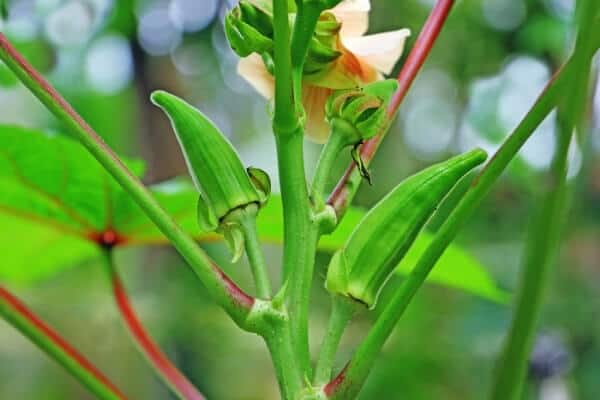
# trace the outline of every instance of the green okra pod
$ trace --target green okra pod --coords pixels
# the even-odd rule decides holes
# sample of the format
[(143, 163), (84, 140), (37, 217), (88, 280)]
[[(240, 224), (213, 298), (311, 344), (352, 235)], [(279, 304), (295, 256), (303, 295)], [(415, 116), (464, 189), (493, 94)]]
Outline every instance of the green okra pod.
[(265, 172), (256, 168), (245, 168), (232, 145), (211, 121), (198, 110), (180, 98), (164, 91), (155, 91), (151, 97), (152, 101), (164, 111), (170, 119), (188, 166), (189, 171), (196, 187), (200, 193), (198, 204), (198, 221), (202, 231), (213, 231), (218, 230), (223, 233), (234, 253), (234, 260), (240, 257), (243, 247), (243, 239), (239, 227), (238, 214), (242, 212), (256, 214), (260, 206), (266, 202), (270, 193), (270, 180)]
[(379, 293), (416, 238), (422, 228), (444, 198), (462, 177), (487, 159), (484, 150), (476, 149), (430, 167), (404, 180), (368, 212), (351, 234), (344, 247), (335, 253), (330, 263), (326, 283), (327, 289), (331, 292), (349, 297), (370, 308), (374, 308)]

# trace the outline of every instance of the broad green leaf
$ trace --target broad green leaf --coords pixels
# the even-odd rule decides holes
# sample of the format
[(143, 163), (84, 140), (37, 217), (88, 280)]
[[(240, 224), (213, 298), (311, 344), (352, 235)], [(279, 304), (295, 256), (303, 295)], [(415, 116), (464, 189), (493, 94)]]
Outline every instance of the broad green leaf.
[(7, 281), (21, 283), (53, 277), (61, 270), (79, 265), (84, 262), (100, 255), (99, 250), (96, 245), (89, 241), (70, 235), (66, 235), (52, 226), (31, 221), (0, 212), (0, 282)]
[[(85, 149), (76, 142), (64, 137), (12, 126), (0, 126), (0, 262), (0, 280), (25, 282), (46, 278), (98, 256), (99, 249), (93, 237), (110, 228), (124, 239), (120, 246), (167, 245), (167, 240), (141, 210)], [(458, 246), (452, 245), (446, 251), (429, 277), (429, 281), (456, 288), (496, 301), (506, 300), (506, 294), (499, 289), (481, 264)], [(222, 240), (217, 234), (200, 234), (196, 220), (197, 193), (190, 180), (177, 179), (154, 186), (150, 189), (161, 204), (188, 233), (200, 241)], [(260, 238), (267, 243), (281, 243), (283, 235), (282, 207), (280, 198), (274, 194), (259, 214), (258, 227)], [(350, 209), (341, 224), (333, 234), (322, 237), (319, 246), (321, 250), (330, 252), (342, 246), (365, 212), (358, 209)], [(431, 234), (422, 233), (399, 266), (398, 273), (405, 274), (410, 271), (431, 239)], [(127, 164), (140, 176), (143, 171), (143, 162), (126, 160)]]
[[(0, 279), (23, 281), (43, 278), (98, 254), (98, 246), (94, 240), (106, 231), (116, 231), (125, 244), (150, 243), (165, 243), (165, 239), (158, 231), (141, 210), (88, 152), (76, 142), (63, 136), (46, 134), (31, 130), (12, 126), (0, 126), (0, 246), (2, 261), (0, 268)], [(188, 232), (198, 235), (194, 218), (196, 195), (190, 183), (175, 181), (152, 189), (164, 208), (181, 223)], [(143, 162), (126, 160), (126, 164), (139, 176), (143, 171)]]

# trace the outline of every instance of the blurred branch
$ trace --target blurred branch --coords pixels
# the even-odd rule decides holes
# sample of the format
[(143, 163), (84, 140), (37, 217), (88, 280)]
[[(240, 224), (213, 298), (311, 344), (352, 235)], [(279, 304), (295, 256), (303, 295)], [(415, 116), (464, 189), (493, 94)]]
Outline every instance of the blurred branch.
[(147, 332), (137, 316), (131, 304), (125, 288), (115, 266), (111, 250), (105, 250), (103, 254), (106, 268), (109, 275), (116, 304), (127, 329), (138, 348), (142, 352), (159, 376), (173, 391), (181, 400), (204, 400), (204, 398), (194, 386), (170, 361), (155, 343)]
[[(388, 111), (389, 121), (387, 125), (383, 127), (381, 133), (364, 143), (360, 149), (360, 156), (365, 165), (369, 165), (386, 134), (397, 111), (431, 50), (445, 23), (455, 0), (438, 0), (425, 23), (398, 76), (399, 87), (390, 104)], [(326, 202), (333, 207), (339, 219), (343, 216), (357, 191), (362, 179), (358, 171), (356, 163), (351, 163)]]
[(516, 300), (516, 309), (500, 360), (490, 398), (496, 400), (516, 400), (521, 396), (527, 372), (528, 358), (534, 342), (536, 325), (540, 314), (545, 291), (549, 278), (552, 262), (560, 248), (559, 238), (567, 212), (569, 187), (567, 183), (568, 163), (568, 153), (574, 131), (584, 114), (588, 92), (592, 61), (595, 50), (593, 31), (594, 0), (584, 0), (579, 11), (580, 23), (574, 54), (572, 78), (559, 105), (557, 119), (559, 128), (556, 154), (551, 165), (549, 178), (543, 186), (544, 192), (537, 203), (541, 206), (534, 218), (528, 238)]
[(74, 377), (100, 399), (105, 400), (126, 400), (125, 395), (117, 388), (94, 366), (55, 331), (38, 317), (4, 287), (0, 286), (0, 315), (15, 328), (28, 338), (37, 346), (62, 366)]

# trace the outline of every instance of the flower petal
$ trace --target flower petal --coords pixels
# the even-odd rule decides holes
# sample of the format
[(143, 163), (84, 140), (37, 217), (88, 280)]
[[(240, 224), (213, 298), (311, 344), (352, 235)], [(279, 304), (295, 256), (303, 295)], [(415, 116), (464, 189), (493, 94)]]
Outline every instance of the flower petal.
[(274, 97), (274, 78), (268, 71), (264, 65), (262, 58), (258, 54), (254, 53), (247, 57), (243, 58), (239, 61), (237, 70), (239, 75), (241, 76), (265, 98), (270, 99)]
[(410, 30), (406, 29), (393, 31), (358, 37), (342, 37), (343, 45), (354, 54), (359, 57), (365, 62), (384, 74), (390, 74), (403, 51), (406, 38), (410, 35)]
[(302, 99), (306, 114), (305, 131), (307, 138), (316, 143), (322, 143), (326, 142), (329, 132), (329, 126), (325, 118), (325, 106), (328, 98), (331, 94), (333, 90), (326, 88), (318, 87), (310, 85), (303, 85)]
[(342, 23), (341, 35), (351, 37), (358, 37), (364, 35), (368, 29), (369, 13), (371, 8), (370, 4), (370, 0), (344, 0), (331, 10), (338, 21)]

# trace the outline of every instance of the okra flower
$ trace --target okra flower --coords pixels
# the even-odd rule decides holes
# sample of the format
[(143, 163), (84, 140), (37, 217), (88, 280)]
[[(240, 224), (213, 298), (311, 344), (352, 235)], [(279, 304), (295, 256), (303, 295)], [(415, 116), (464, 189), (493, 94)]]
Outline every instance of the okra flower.
[[(335, 55), (318, 70), (304, 70), (302, 101), (306, 112), (306, 123), (305, 130), (308, 138), (319, 143), (325, 142), (328, 136), (329, 128), (325, 118), (325, 104), (333, 90), (357, 88), (382, 79), (384, 74), (390, 74), (403, 51), (405, 41), (410, 33), (408, 29), (365, 35), (368, 28), (369, 0), (344, 0), (332, 9), (322, 14), (320, 22), (327, 27), (331, 27), (332, 16), (342, 26), (337, 29), (330, 29), (330, 38), (323, 38), (317, 25), (317, 46), (331, 41)], [(243, 77), (263, 96), (270, 99), (274, 97), (274, 78), (265, 64), (265, 56), (255, 52), (240, 60), (237, 72)], [(251, 3), (268, 12), (264, 3), (259, 0), (253, 0)]]

